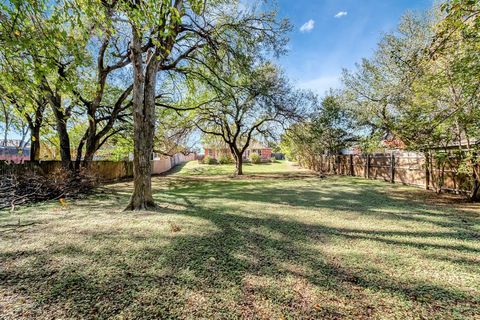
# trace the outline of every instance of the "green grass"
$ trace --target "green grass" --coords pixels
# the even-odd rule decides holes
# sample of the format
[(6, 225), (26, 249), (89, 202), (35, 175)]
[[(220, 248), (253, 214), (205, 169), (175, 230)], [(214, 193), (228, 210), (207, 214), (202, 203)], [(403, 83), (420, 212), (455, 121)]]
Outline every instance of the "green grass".
[(128, 201), (132, 183), (118, 183), (99, 188), (96, 194), (82, 199), (68, 200), (66, 208), (55, 202), (21, 208), (13, 213), (0, 211), (0, 319), (82, 318), (151, 319), (185, 318), (232, 319), (242, 318), (287, 319), (311, 318), (316, 319), (478, 319), (480, 307), (480, 211), (478, 205), (462, 203), (448, 196), (437, 197), (420, 189), (348, 177), (328, 177), (324, 179), (286, 163), (245, 166), (246, 177), (230, 178), (233, 166), (205, 166), (192, 162), (168, 176), (154, 178), (155, 199), (160, 206), (157, 212), (134, 213), (121, 211)]
[[(184, 176), (213, 175), (232, 175), (236, 172), (234, 164), (224, 165), (204, 165), (200, 164), (196, 161), (192, 161), (180, 167), (175, 170), (177, 175)], [(258, 164), (244, 163), (243, 168), (244, 174), (250, 175), (255, 174), (267, 174), (284, 173), (288, 172), (292, 170), (291, 166), (285, 161), (278, 161), (274, 163), (264, 163)]]

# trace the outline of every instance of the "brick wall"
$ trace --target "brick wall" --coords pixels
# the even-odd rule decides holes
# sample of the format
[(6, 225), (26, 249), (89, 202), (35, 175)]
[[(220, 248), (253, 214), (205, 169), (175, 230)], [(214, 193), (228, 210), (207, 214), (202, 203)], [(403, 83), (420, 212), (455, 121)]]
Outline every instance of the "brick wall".
[(264, 159), (270, 159), (272, 156), (272, 149), (270, 148), (263, 148), (265, 149), (261, 149), (261, 158)]

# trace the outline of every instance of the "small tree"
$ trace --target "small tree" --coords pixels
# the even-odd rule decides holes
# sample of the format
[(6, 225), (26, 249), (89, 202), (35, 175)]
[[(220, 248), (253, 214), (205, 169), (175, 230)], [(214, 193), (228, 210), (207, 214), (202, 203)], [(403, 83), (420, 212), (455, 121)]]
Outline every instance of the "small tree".
[(290, 127), (282, 137), (281, 144), (281, 149), (287, 156), (290, 159), (299, 161), (303, 165), (311, 169), (318, 170), (318, 156), (326, 154), (337, 154), (341, 149), (349, 146), (353, 142), (357, 140), (355, 133), (356, 128), (353, 116), (341, 104), (341, 100), (339, 94), (331, 90), (322, 100), (320, 105), (313, 111), (308, 119), (304, 121), (296, 123)]

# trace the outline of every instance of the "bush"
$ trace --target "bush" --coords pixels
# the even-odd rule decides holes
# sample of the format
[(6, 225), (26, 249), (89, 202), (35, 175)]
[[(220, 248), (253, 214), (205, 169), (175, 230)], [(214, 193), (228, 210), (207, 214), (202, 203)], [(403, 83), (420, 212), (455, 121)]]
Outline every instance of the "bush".
[(227, 155), (222, 155), (224, 156), (221, 156), (218, 162), (220, 164), (232, 164), (234, 162), (232, 157), (231, 157)]
[(204, 164), (211, 165), (217, 164), (217, 160), (216, 159), (209, 156), (205, 156), (207, 157), (204, 157), (203, 162)]
[(251, 153), (249, 159), (250, 157), (250, 161), (254, 164), (259, 164), (261, 162), (261, 158), (259, 154), (255, 153)]

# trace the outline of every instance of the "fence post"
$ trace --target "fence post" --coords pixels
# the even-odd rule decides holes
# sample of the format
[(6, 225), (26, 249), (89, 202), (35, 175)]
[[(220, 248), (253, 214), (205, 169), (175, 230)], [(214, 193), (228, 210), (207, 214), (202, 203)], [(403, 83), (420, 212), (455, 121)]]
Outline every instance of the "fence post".
[(370, 177), (370, 154), (367, 154), (366, 165), (366, 178), (369, 179)]
[(391, 152), (391, 156), (390, 171), (390, 182), (393, 183), (395, 182), (395, 157), (393, 152)]
[(338, 154), (336, 154), (334, 159), (333, 166), (333, 170), (334, 174), (342, 175), (341, 169), (340, 166), (340, 157), (339, 159)]
[(424, 155), (425, 159), (425, 186), (426, 190), (429, 190), (430, 188), (430, 169), (429, 171), (430, 163), (430, 159), (428, 151), (427, 153), (426, 151)]
[(365, 179), (367, 176), (367, 159), (366, 155), (363, 156), (364, 160), (364, 171), (363, 173)]
[(351, 153), (349, 157), (350, 159), (350, 176), (354, 176), (353, 160), (353, 156)]

